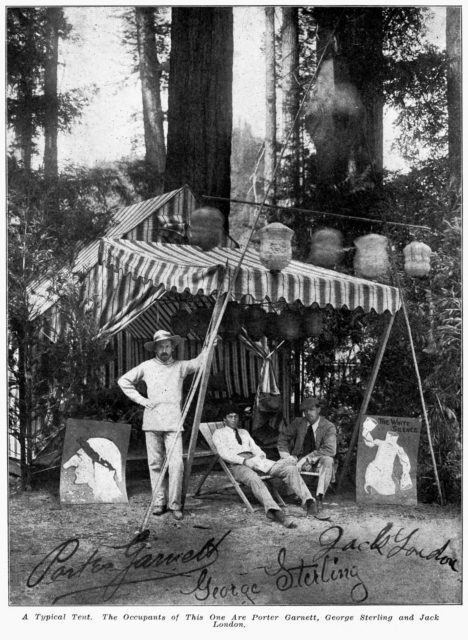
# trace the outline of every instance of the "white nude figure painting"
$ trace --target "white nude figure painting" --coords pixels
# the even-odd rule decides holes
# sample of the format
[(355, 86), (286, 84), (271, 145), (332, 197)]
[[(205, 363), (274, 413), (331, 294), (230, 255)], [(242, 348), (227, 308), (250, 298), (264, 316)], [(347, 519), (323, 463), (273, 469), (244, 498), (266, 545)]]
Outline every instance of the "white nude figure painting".
[[(385, 496), (395, 495), (398, 487), (401, 491), (406, 491), (412, 488), (413, 484), (410, 476), (411, 466), (409, 458), (406, 452), (398, 443), (399, 433), (390, 430), (386, 432), (385, 440), (373, 438), (372, 431), (377, 427), (378, 423), (375, 419), (367, 416), (362, 427), (362, 435), (366, 446), (370, 448), (377, 448), (374, 460), (367, 465), (364, 482), (364, 492), (369, 493), (373, 490), (379, 494)], [(395, 472), (398, 462), (402, 473)]]
[(80, 447), (63, 465), (64, 469), (74, 468), (75, 477), (74, 484), (87, 484), (93, 492), (93, 497), (96, 502), (113, 502), (123, 497), (117, 481), (121, 482), (121, 471), (122, 463), (120, 451), (110, 439), (97, 437), (79, 441)]

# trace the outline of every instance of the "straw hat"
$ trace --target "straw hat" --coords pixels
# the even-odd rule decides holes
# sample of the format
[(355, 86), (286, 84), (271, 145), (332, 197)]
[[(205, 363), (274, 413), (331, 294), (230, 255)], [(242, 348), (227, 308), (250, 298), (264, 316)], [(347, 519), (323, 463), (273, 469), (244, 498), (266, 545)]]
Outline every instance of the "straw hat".
[(175, 346), (182, 342), (183, 338), (178, 335), (173, 335), (167, 331), (163, 330), (157, 330), (153, 336), (153, 340), (148, 342), (144, 343), (144, 348), (149, 351), (154, 351), (157, 343), (167, 340), (171, 340)]

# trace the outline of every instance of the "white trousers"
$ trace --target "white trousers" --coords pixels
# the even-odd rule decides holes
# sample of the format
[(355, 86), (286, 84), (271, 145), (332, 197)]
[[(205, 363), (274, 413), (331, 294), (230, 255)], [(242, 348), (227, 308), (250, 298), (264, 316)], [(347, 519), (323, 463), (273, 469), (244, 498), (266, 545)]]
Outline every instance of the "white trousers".
[(171, 450), (174, 442), (175, 442), (168, 468), (168, 481), (166, 473), (155, 496), (154, 507), (167, 507), (172, 510), (181, 510), (181, 497), (184, 466), (183, 463), (182, 433), (168, 432), (145, 431), (148, 462), (152, 491), (154, 491), (159, 479), (161, 470), (165, 459)]

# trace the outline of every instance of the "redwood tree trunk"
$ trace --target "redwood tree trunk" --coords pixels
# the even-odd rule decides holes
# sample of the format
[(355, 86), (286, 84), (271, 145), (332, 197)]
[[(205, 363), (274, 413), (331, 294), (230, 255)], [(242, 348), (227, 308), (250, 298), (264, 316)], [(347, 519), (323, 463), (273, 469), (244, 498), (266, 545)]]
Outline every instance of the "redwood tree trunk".
[(299, 71), (298, 9), (293, 7), (282, 7), (282, 14), (283, 18), (281, 32), (281, 69), (283, 140), (283, 145), (288, 140), (284, 156), (285, 169), (283, 173), (285, 180), (283, 197), (286, 196), (292, 205), (296, 204), (300, 186), (299, 181), (299, 118), (295, 119), (299, 110), (300, 98), (298, 77)]
[(45, 140), (44, 153), (44, 173), (45, 177), (51, 180), (56, 180), (58, 173), (58, 150), (57, 146), (58, 134), (58, 106), (57, 83), (58, 54), (59, 36), (59, 24), (62, 14), (62, 9), (58, 7), (49, 7), (47, 10), (47, 28), (46, 55), (44, 77), (45, 114), (44, 129), (44, 136)]
[(268, 188), (268, 196), (266, 201), (270, 203), (276, 203), (275, 167), (276, 163), (276, 83), (275, 60), (275, 7), (265, 7), (265, 69), (266, 73), (265, 84), (266, 111), (265, 118), (265, 147), (264, 170), (265, 193)]
[(461, 129), (461, 9), (457, 7), (446, 7), (446, 43), (448, 62), (447, 85), (448, 129), (449, 163), (450, 186), (455, 192), (459, 192), (461, 181), (461, 144), (462, 140)]
[[(230, 198), (230, 166), (232, 121), (233, 8), (185, 8), (173, 7), (172, 13), (167, 152), (165, 176), (165, 190), (172, 190), (188, 184), (199, 197), (204, 194)], [(225, 229), (228, 233), (229, 204), (219, 205), (225, 216)]]
[(162, 193), (164, 186), (164, 174), (166, 155), (164, 132), (164, 117), (161, 104), (160, 85), (161, 68), (158, 60), (154, 28), (154, 7), (135, 7), (135, 14), (137, 30), (137, 40), (142, 97), (145, 144), (146, 151), (145, 158), (148, 175), (148, 186), (153, 195)]

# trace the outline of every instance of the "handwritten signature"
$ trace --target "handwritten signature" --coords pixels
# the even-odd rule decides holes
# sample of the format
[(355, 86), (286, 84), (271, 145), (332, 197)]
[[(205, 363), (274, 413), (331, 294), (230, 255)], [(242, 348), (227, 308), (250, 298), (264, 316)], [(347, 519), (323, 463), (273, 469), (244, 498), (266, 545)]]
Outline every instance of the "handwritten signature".
[(322, 548), (314, 556), (314, 561), (318, 560), (335, 551), (343, 551), (356, 550), (360, 552), (365, 551), (375, 551), (382, 556), (389, 559), (401, 554), (406, 557), (414, 556), (427, 561), (434, 561), (440, 564), (449, 566), (453, 571), (458, 572), (458, 560), (446, 552), (451, 540), (447, 540), (438, 547), (429, 550), (416, 546), (415, 538), (419, 528), (414, 529), (408, 533), (401, 527), (394, 531), (394, 523), (388, 522), (373, 539), (363, 540), (356, 538), (345, 541), (343, 527), (335, 525), (324, 530), (319, 537), (319, 543)]
[(108, 601), (115, 596), (119, 589), (124, 585), (165, 580), (181, 576), (188, 576), (206, 569), (215, 563), (219, 557), (219, 548), (230, 533), (229, 529), (218, 539), (213, 537), (206, 541), (198, 550), (193, 549), (176, 553), (148, 553), (147, 543), (149, 531), (138, 534), (129, 542), (120, 546), (109, 546), (110, 549), (122, 551), (125, 562), (123, 567), (119, 567), (112, 560), (107, 560), (97, 547), (83, 562), (76, 563), (81, 541), (77, 538), (71, 538), (61, 543), (40, 560), (28, 576), (27, 583), (28, 588), (34, 588), (41, 584), (48, 585), (62, 581), (71, 581), (87, 574), (99, 574), (107, 577), (102, 584), (80, 589), (67, 591), (55, 597), (52, 604), (56, 603), (75, 595), (92, 592), (101, 592), (103, 602)]

